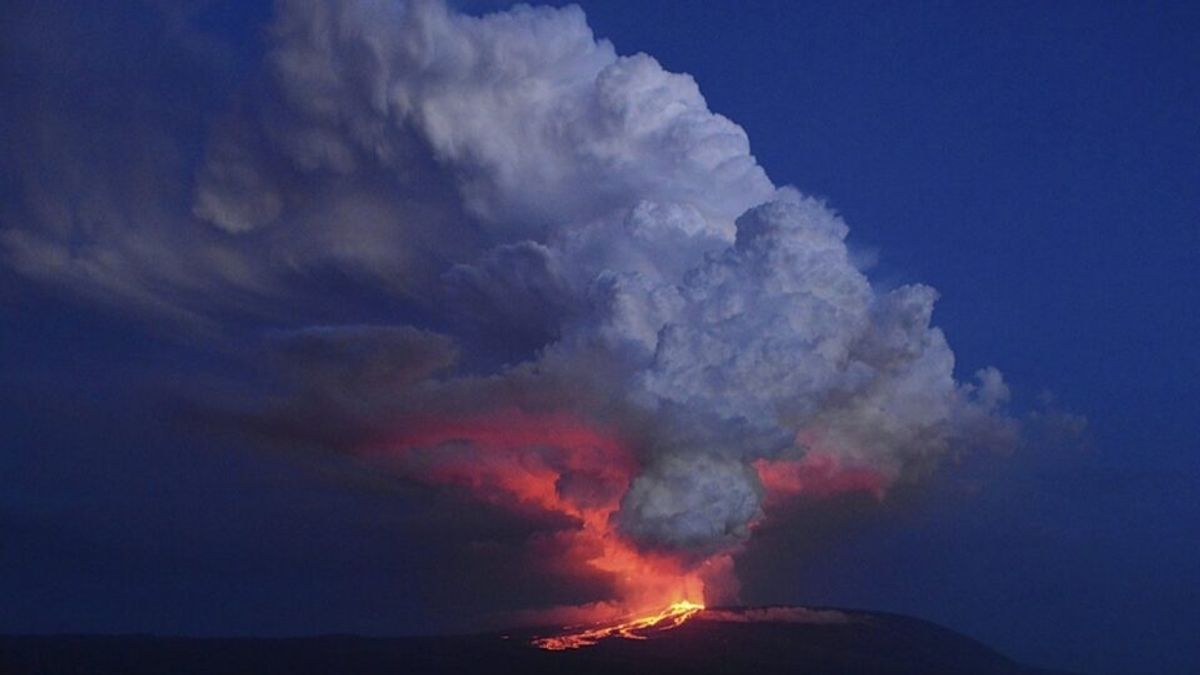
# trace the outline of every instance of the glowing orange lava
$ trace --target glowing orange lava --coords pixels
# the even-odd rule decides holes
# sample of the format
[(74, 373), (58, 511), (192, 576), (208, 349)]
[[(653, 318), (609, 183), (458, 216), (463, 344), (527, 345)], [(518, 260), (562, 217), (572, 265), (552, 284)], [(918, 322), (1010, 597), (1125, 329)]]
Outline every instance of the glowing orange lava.
[(557, 651), (572, 649), (593, 645), (601, 640), (614, 637), (641, 640), (647, 639), (652, 634), (676, 628), (705, 608), (703, 604), (682, 600), (674, 603), (656, 613), (610, 622), (587, 628), (569, 629), (563, 634), (535, 639), (532, 644), (543, 649)]

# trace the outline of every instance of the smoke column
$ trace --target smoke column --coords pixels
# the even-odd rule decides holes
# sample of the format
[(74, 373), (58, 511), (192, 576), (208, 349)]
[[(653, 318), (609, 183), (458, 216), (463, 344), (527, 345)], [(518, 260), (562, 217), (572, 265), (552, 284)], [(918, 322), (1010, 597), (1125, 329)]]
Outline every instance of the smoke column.
[[(767, 178), (739, 125), (710, 110), (691, 76), (667, 72), (648, 54), (625, 56), (592, 35), (580, 8), (520, 8), (480, 17), (458, 14), (439, 2), (282, 0), (268, 29), (268, 50), (258, 77), (209, 128), (198, 165), (142, 149), (87, 158), (101, 169), (75, 178), (80, 201), (40, 187), (0, 233), (5, 262), (20, 273), (134, 313), (182, 325), (193, 335), (221, 335), (248, 316), (262, 326), (267, 353), (288, 394), (243, 416), (283, 437), (321, 444), (415, 483), (469, 495), (476, 503), (551, 522), (529, 544), (560, 574), (598, 574), (608, 582), (606, 596), (555, 615), (582, 618), (687, 600), (719, 602), (735, 596), (734, 559), (757, 525), (794, 500), (856, 491), (882, 498), (895, 483), (922, 477), (950, 451), (1011, 432), (1005, 384), (996, 369), (984, 369), (970, 382), (955, 381), (953, 352), (931, 318), (937, 292), (923, 285), (874, 287), (848, 254), (846, 223), (824, 203)], [(399, 320), (339, 316), (328, 278), (368, 293)]]

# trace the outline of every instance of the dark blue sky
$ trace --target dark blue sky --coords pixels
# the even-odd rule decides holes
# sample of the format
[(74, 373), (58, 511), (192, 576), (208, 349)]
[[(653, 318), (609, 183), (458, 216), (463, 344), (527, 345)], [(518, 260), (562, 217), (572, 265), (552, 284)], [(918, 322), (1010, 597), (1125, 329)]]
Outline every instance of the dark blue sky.
[[(1200, 488), (1197, 334), (1200, 231), (1200, 12), (1193, 3), (1045, 3), (818, 4), (648, 1), (583, 3), (590, 25), (624, 54), (645, 50), (670, 70), (693, 74), (712, 108), (746, 128), (754, 154), (774, 180), (825, 198), (849, 222), (852, 246), (878, 258), (870, 275), (883, 283), (927, 282), (942, 292), (934, 318), (950, 338), (962, 377), (990, 364), (1005, 372), (1018, 411), (1040, 410), (1047, 391), (1055, 409), (1087, 417), (1088, 431), (1082, 438), (1063, 438), (1031, 421), (1028, 442), (1005, 456), (976, 456), (943, 468), (931, 485), (834, 531), (805, 532), (809, 539), (780, 543), (792, 534), (768, 531), (743, 560), (744, 601), (841, 605), (910, 613), (961, 630), (1027, 663), (1102, 673), (1200, 671)], [(0, 450), (0, 630), (257, 634), (424, 631), (462, 626), (462, 617), (510, 605), (523, 589), (504, 588), (497, 598), (477, 598), (456, 580), (451, 532), (422, 525), (408, 490), (328, 459), (249, 450), (235, 433), (199, 432), (166, 393), (184, 389), (216, 398), (240, 372), (235, 347), (203, 348), (131, 317), (52, 291), (7, 268), (0, 270), (0, 423), (8, 432)], [(191, 43), (181, 59), (139, 79), (181, 93), (201, 119), (220, 109), (252, 72), (269, 7), (219, 2), (193, 21), (221, 58), (199, 59), (205, 43)], [(87, 48), (85, 73), (147, 73), (141, 57), (171, 42), (158, 15), (145, 8), (100, 11), (89, 4), (37, 25), (67, 25), (64, 51)], [(104, 82), (78, 93), (80, 123), (106, 114)], [(19, 93), (39, 74), (5, 51), (4, 80)], [(15, 178), (5, 175), (0, 198), (15, 199)], [(503, 5), (468, 2), (468, 11)]]

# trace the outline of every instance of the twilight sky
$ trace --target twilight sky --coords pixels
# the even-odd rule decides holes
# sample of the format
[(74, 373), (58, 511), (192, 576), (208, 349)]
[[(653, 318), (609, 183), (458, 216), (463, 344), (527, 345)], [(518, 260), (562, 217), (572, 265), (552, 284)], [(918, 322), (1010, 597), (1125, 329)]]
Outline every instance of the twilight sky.
[(715, 602), (822, 604), (911, 613), (965, 632), (1024, 662), (1096, 673), (1180, 673), (1200, 670), (1200, 519), (1196, 269), (1200, 240), (1200, 12), (1186, 3), (896, 7), (872, 4), (582, 2), (579, 8), (512, 9), (500, 2), (11, 3), (3, 10), (0, 120), (0, 422), (9, 433), (0, 451), (0, 631), (204, 634), (403, 633), (474, 629), (522, 617), (586, 616), (698, 593)]

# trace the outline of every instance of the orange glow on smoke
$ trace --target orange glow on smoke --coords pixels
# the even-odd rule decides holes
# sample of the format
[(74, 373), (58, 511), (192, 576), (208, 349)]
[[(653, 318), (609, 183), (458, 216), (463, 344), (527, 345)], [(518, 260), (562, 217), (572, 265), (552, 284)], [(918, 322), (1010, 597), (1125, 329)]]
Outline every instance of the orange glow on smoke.
[(539, 511), (567, 516), (578, 524), (551, 534), (556, 559), (610, 576), (616, 600), (577, 607), (559, 608), (526, 616), (530, 621), (590, 623), (630, 614), (645, 614), (652, 608), (697, 606), (705, 600), (705, 581), (732, 579), (732, 561), (726, 553), (691, 564), (667, 554), (639, 550), (619, 535), (611, 519), (638, 468), (632, 453), (613, 433), (564, 413), (530, 413), (518, 410), (504, 410), (466, 419), (409, 419), (400, 432), (366, 454), (373, 459), (395, 466), (403, 475), (426, 484), (460, 488), (485, 503), (518, 512)]
[[(534, 413), (507, 408), (467, 418), (426, 417), (404, 420), (397, 433), (364, 450), (366, 457), (389, 466), (407, 478), (430, 485), (460, 489), (481, 502), (518, 513), (561, 515), (568, 524), (538, 537), (552, 553), (540, 560), (573, 577), (599, 573), (611, 581), (611, 600), (523, 613), (522, 620), (532, 624), (569, 624), (585, 627), (535, 641), (538, 647), (557, 650), (587, 646), (609, 637), (637, 639), (681, 625), (710, 603), (727, 601), (736, 589), (731, 550), (700, 559), (640, 549), (617, 533), (613, 517), (639, 468), (635, 455), (619, 436), (604, 427), (566, 413)], [(801, 459), (756, 460), (753, 465), (766, 491), (765, 509), (782, 507), (797, 494), (822, 498), (845, 492), (867, 492), (881, 497), (891, 480), (884, 473), (863, 467), (846, 466), (833, 454), (811, 450)]]
[(684, 600), (673, 603), (664, 609), (654, 613), (610, 622), (588, 628), (584, 628), (574, 631), (569, 630), (561, 635), (539, 638), (533, 641), (534, 645), (543, 649), (558, 651), (583, 647), (593, 645), (603, 639), (615, 637), (643, 640), (655, 633), (678, 627), (704, 609), (704, 605)]
[(848, 492), (865, 492), (882, 499), (889, 482), (887, 476), (876, 470), (863, 467), (844, 466), (838, 458), (832, 455), (818, 452), (810, 452), (800, 459), (756, 460), (753, 464), (766, 491), (765, 507), (776, 506), (798, 495), (822, 498)]

